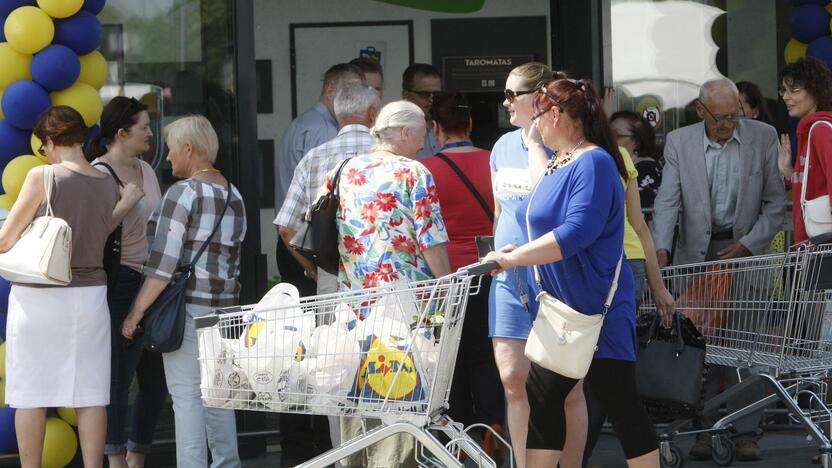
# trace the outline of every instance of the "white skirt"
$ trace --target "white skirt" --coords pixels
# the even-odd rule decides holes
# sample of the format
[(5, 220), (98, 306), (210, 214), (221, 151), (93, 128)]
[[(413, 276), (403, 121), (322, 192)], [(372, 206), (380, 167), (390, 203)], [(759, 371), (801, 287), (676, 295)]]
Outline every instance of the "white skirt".
[(37, 288), (13, 285), (9, 297), (6, 351), (6, 404), (16, 408), (66, 407), (103, 406), (109, 404), (111, 339), (109, 310), (106, 296), (107, 286)]

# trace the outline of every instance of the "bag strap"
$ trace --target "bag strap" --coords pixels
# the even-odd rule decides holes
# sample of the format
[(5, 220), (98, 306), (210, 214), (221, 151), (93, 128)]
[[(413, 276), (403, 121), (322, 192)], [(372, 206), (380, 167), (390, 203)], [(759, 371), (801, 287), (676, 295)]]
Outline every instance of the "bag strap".
[(191, 262), (184, 267), (184, 269), (189, 270), (193, 269), (196, 263), (203, 253), (219, 228), (223, 218), (228, 208), (232, 193), (232, 186), (229, 181), (227, 188), (228, 193), (223, 211), (216, 222), (210, 235), (202, 245)]
[(104, 162), (98, 162), (91, 165), (96, 166), (102, 166), (106, 168), (115, 180), (120, 187), (124, 187), (124, 184), (110, 165)]
[(435, 155), (443, 161), (453, 170), (479, 203), (490, 221), (494, 223), (494, 215), (493, 211), (489, 206), (484, 198), (477, 190), (471, 181), (463, 172), (459, 166), (455, 163), (446, 155), (442, 153)]
[(45, 215), (50, 217), (54, 217), (54, 215), (51, 204), (51, 197), (54, 181), (54, 169), (51, 164), (44, 165), (43, 176), (43, 181), (45, 189), (46, 201), (45, 205), (46, 205)]
[[(618, 287), (618, 281), (624, 256), (624, 251), (622, 245), (622, 252), (617, 264), (611, 287), (605, 302), (604, 305), (603, 315), (605, 316), (611, 305)], [(529, 198), (526, 210), (526, 221), (528, 237), (529, 242), (533, 241), (532, 236), (529, 214), (533, 198), (543, 179), (542, 177), (536, 185)], [(538, 265), (533, 265), (535, 280), (539, 291), (543, 292), (543, 289)]]
[(806, 195), (808, 178), (808, 174), (810, 166), (810, 155), (812, 132), (816, 126), (823, 124), (832, 128), (832, 123), (824, 120), (821, 120), (814, 122), (810, 128), (807, 141), (806, 152), (806, 158), (802, 176), (802, 181), (800, 201), (802, 210), (802, 214), (805, 222), (806, 212)]
[(332, 180), (332, 187), (329, 193), (334, 196), (338, 197), (340, 192), (339, 188), (340, 178), (342, 171), (351, 158), (347, 158), (339, 164), (335, 173)]

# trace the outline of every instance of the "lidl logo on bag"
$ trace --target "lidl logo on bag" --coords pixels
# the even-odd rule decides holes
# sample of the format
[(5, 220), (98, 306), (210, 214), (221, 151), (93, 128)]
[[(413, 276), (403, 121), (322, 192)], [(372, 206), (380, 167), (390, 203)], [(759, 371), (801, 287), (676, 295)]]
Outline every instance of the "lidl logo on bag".
[(424, 393), (414, 361), (411, 353), (407, 353), (397, 346), (394, 339), (387, 343), (376, 337), (372, 336), (365, 340), (363, 346), (365, 353), (356, 380), (356, 386), (353, 395), (369, 398), (416, 401), (424, 399)]
[(256, 343), (258, 337), (260, 333), (264, 331), (265, 326), (265, 322), (254, 322), (249, 324), (245, 327), (244, 334), (244, 347), (248, 349), (253, 347)]

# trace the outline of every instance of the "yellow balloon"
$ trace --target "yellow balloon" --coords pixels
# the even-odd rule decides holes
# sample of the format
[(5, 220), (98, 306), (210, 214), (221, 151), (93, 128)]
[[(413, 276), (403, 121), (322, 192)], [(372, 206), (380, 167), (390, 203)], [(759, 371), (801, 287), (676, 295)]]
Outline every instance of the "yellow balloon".
[(80, 73), (77, 81), (88, 84), (96, 89), (100, 89), (106, 82), (109, 74), (109, 70), (107, 62), (103, 55), (98, 51), (93, 51), (92, 53), (79, 57), (81, 66)]
[(39, 149), (41, 148), (42, 144), (41, 140), (32, 132), (30, 139), (30, 143), (32, 151), (32, 154), (41, 159), (46, 159), (45, 156), (40, 156)]
[(32, 55), (19, 52), (8, 43), (0, 43), (0, 89), (6, 89), (12, 82), (23, 80), (31, 80), (30, 66), (33, 59)]
[(42, 468), (60, 468), (64, 467), (70, 463), (75, 455), (78, 445), (77, 437), (71, 426), (66, 422), (59, 418), (49, 417), (46, 422), (46, 426), (42, 456)]
[(795, 39), (791, 39), (787, 44), (784, 51), (784, 56), (786, 63), (794, 63), (799, 59), (805, 57), (808, 46), (807, 44), (800, 42)]
[(95, 124), (99, 119), (103, 111), (103, 102), (97, 90), (88, 84), (80, 82), (77, 82), (68, 88), (60, 91), (56, 91), (51, 94), (51, 98), (53, 106), (64, 105), (71, 107), (79, 112), (84, 119), (86, 125), (89, 127)]
[(23, 155), (12, 159), (6, 166), (2, 174), (2, 184), (6, 194), (16, 198), (19, 194), (25, 180), (26, 176), (31, 169), (38, 166), (44, 165), (43, 161), (32, 155)]
[(830, 14), (832, 14), (832, 3), (830, 3), (825, 6), (826, 10), (829, 11)]
[(16, 197), (9, 194), (2, 194), (0, 197), (0, 207), (6, 210), (10, 211), (16, 199)]
[(57, 409), (57, 413), (60, 418), (72, 426), (77, 427), (78, 423), (77, 414), (74, 408), (69, 408), (63, 407)]
[(38, 52), (52, 43), (55, 33), (54, 23), (47, 13), (39, 8), (32, 6), (25, 6), (16, 9), (9, 14), (4, 25), (4, 31), (7, 42), (20, 53), (33, 54)]
[(6, 379), (4, 378), (0, 380), (0, 407), (5, 407), (7, 406), (5, 402), (5, 385)]
[(73, 15), (79, 11), (83, 5), (83, 0), (37, 0), (38, 6), (50, 16), (54, 18), (67, 18)]
[(6, 352), (5, 351), (5, 342), (1, 344), (0, 345), (0, 379), (1, 379), (5, 380), (6, 376), (5, 361)]

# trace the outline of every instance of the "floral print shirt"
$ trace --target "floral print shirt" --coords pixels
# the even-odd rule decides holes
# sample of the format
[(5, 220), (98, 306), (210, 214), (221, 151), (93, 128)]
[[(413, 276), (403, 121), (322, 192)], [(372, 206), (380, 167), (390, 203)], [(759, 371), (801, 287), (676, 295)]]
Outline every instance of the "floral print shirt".
[[(430, 172), (419, 162), (399, 156), (379, 157), (360, 155), (350, 160), (344, 167), (339, 184), (340, 204), (336, 217), (339, 234), (339, 289), (343, 291), (372, 287), (400, 279), (415, 280), (431, 279), (433, 275), (422, 253), (425, 249), (448, 242), (448, 235), (441, 215), (436, 186)], [(334, 171), (331, 171), (320, 196), (331, 188)]]

